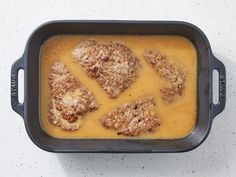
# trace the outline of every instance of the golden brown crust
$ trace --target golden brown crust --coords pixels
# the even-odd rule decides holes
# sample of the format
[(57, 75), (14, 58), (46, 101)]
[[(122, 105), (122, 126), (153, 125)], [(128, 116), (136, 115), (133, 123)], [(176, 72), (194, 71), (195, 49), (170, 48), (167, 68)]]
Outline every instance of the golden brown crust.
[(95, 101), (90, 91), (83, 87), (71, 74), (66, 68), (64, 64), (57, 62), (51, 67), (51, 72), (49, 78), (49, 83), (51, 90), (51, 100), (49, 104), (49, 121), (53, 124), (59, 126), (63, 129), (73, 131), (78, 129), (80, 124), (79, 118), (80, 120), (86, 112), (90, 112), (97, 108)]
[(133, 56), (132, 51), (128, 47), (124, 45), (119, 43), (101, 44), (93, 40), (87, 40), (82, 42), (81, 42), (76, 46), (72, 52), (72, 56), (75, 61), (80, 63), (90, 77), (95, 78), (99, 84), (105, 91), (109, 97), (114, 98), (118, 96), (122, 92), (131, 85), (132, 81), (133, 83), (137, 76), (137, 70), (138, 62), (137, 58)]
[(152, 97), (150, 96), (146, 96), (146, 97), (138, 99), (132, 103), (126, 103), (101, 118), (100, 121), (103, 126), (107, 128), (116, 130), (119, 135), (133, 136), (137, 136), (143, 133), (146, 133), (154, 131), (154, 129), (160, 125), (160, 123), (157, 114), (154, 101)]
[(160, 90), (162, 95), (162, 99), (168, 102), (172, 102), (174, 99), (176, 95), (182, 95), (183, 89), (184, 91), (185, 75), (183, 71), (172, 64), (170, 64), (164, 55), (157, 51), (147, 50), (149, 51), (145, 51), (144, 56), (145, 60), (152, 65), (154, 69), (158, 72), (159, 75), (170, 83), (170, 86), (166, 87), (165, 87)]
[(48, 114), (49, 120), (52, 124), (62, 128), (63, 130), (68, 131), (74, 131), (79, 129), (80, 125), (80, 118), (78, 118), (75, 122), (71, 123), (61, 117), (61, 115), (60, 111), (57, 110), (55, 105), (55, 101), (56, 100), (52, 99), (49, 104), (49, 112)]

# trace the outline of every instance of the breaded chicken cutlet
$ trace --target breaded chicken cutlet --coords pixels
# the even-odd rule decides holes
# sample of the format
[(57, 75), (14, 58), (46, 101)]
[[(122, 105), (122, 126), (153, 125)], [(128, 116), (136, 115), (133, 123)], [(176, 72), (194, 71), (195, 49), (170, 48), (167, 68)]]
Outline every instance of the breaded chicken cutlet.
[(49, 79), (49, 83), (51, 90), (51, 99), (49, 105), (49, 121), (53, 124), (59, 126), (63, 129), (69, 131), (73, 131), (79, 129), (80, 125), (80, 121), (83, 116), (88, 112), (94, 111), (97, 107), (96, 103), (90, 91), (89, 91), (79, 83), (71, 73), (67, 69), (64, 64), (60, 63), (61, 62), (57, 62), (52, 65), (50, 74)]
[(126, 46), (122, 44), (118, 43), (101, 44), (94, 40), (84, 40), (86, 41), (79, 42), (75, 48), (73, 49), (72, 54), (73, 59), (81, 65), (87, 73), (89, 77), (94, 78), (104, 90), (111, 99), (116, 97), (133, 83), (137, 77), (137, 72), (138, 62), (137, 58), (133, 55), (132, 51)]
[(154, 101), (152, 97), (150, 96), (145, 96), (147, 97), (140, 98), (137, 100), (131, 103), (126, 103), (101, 118), (100, 119), (101, 124), (106, 128), (116, 130), (118, 135), (135, 136), (137, 136), (143, 133), (153, 132), (155, 128), (159, 126), (160, 124), (157, 114)]
[(161, 90), (162, 99), (168, 102), (172, 102), (174, 99), (176, 95), (182, 95), (184, 88), (185, 79), (185, 75), (183, 71), (172, 64), (170, 64), (164, 55), (157, 51), (148, 50), (144, 52), (144, 57), (147, 62), (152, 65), (159, 75), (170, 83), (170, 85), (161, 89), (160, 92)]

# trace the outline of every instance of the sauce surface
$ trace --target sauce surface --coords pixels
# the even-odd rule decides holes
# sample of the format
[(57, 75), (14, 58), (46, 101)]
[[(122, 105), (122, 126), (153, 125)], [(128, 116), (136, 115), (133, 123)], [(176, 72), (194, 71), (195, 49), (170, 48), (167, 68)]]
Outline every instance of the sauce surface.
[[(195, 126), (196, 118), (196, 110), (197, 64), (197, 57), (195, 47), (188, 39), (179, 36), (159, 35), (83, 35), (58, 35), (50, 38), (42, 45), (40, 57), (40, 120), (43, 130), (49, 135), (56, 138), (65, 138), (69, 139), (76, 138), (94, 138), (103, 139), (107, 138), (111, 139), (133, 139), (137, 138), (158, 139), (177, 139), (187, 136)], [(104, 43), (112, 41), (121, 43), (132, 49), (134, 55), (138, 58), (141, 65), (138, 71), (138, 77), (135, 82), (115, 99), (109, 98), (105, 92), (94, 79), (89, 78), (80, 65), (73, 62), (72, 56), (71, 52), (77, 43), (87, 39), (92, 39)], [(92, 91), (98, 105), (98, 109), (85, 115), (82, 121), (80, 129), (74, 132), (67, 132), (51, 124), (48, 120), (48, 105), (50, 97), (50, 89), (48, 81), (51, 65), (57, 61), (64, 63), (73, 76), (77, 78), (82, 85)], [(160, 119), (161, 125), (152, 133), (143, 134), (136, 137), (130, 137), (119, 135), (113, 130), (105, 129), (99, 122), (100, 117), (112, 111), (121, 105), (137, 99), (149, 93), (154, 97), (158, 114)], [(166, 81), (160, 77), (150, 64), (144, 60), (143, 55), (145, 49), (158, 50), (167, 57), (168, 61), (181, 68), (186, 74), (185, 88), (182, 96), (178, 96), (172, 103), (167, 103), (161, 99), (160, 88), (164, 86)]]

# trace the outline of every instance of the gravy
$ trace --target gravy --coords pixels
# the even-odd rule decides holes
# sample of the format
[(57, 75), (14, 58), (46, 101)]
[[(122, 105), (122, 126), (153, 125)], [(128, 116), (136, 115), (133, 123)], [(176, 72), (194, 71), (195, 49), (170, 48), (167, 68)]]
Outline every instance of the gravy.
[[(58, 35), (50, 38), (42, 45), (40, 57), (41, 64), (40, 69), (40, 120), (43, 130), (49, 135), (56, 138), (65, 138), (69, 139), (74, 138), (84, 138), (113, 139), (126, 138), (131, 139), (135, 138), (158, 139), (178, 139), (186, 136), (191, 132), (195, 125), (196, 119), (196, 107), (197, 69), (197, 57), (195, 48), (191, 42), (187, 39), (179, 36), (159, 35), (75, 35)], [(73, 49), (78, 42), (87, 39), (93, 39), (105, 43), (110, 41), (119, 42), (131, 48), (135, 56), (139, 59), (141, 66), (138, 71), (138, 77), (135, 82), (115, 99), (109, 98), (105, 92), (94, 79), (89, 78), (80, 65), (73, 62), (71, 53)], [(48, 106), (50, 95), (50, 90), (48, 80), (51, 65), (57, 61), (64, 63), (70, 72), (87, 88), (92, 91), (98, 105), (98, 110), (86, 114), (82, 121), (80, 129), (74, 132), (68, 132), (64, 131), (59, 127), (53, 126), (48, 120)], [(146, 94), (153, 94), (156, 103), (156, 107), (161, 123), (154, 133), (145, 134), (135, 137), (130, 137), (119, 135), (113, 130), (105, 129), (99, 122), (99, 118), (118, 107), (124, 103), (133, 101)], [(160, 88), (164, 86), (166, 81), (160, 77), (152, 67), (144, 60), (143, 55), (145, 49), (157, 50), (166, 55), (167, 59), (182, 69), (186, 74), (185, 88), (182, 96), (176, 97), (175, 101), (171, 103), (167, 103), (162, 100), (160, 94)]]

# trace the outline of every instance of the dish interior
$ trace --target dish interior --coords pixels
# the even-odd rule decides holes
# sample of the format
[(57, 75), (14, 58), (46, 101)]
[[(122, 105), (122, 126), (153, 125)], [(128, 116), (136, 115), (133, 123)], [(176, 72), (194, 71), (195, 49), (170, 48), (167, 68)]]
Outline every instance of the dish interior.
[[(59, 35), (48, 38), (42, 45), (40, 53), (40, 120), (43, 130), (49, 135), (56, 138), (77, 139), (166, 139), (177, 139), (185, 137), (192, 131), (195, 126), (197, 114), (197, 65), (197, 56), (195, 47), (188, 39), (180, 36), (170, 35)], [(83, 41), (88, 39), (92, 39), (102, 43), (117, 42), (121, 43), (129, 47), (132, 51), (134, 55), (138, 58), (140, 65), (138, 69), (138, 77), (130, 86), (115, 99), (109, 98), (105, 92), (94, 79), (90, 78), (79, 64), (74, 62), (72, 58), (72, 51), (78, 42)], [(97, 110), (87, 113), (82, 120), (79, 130), (72, 132), (63, 130), (59, 127), (52, 125), (48, 119), (48, 106), (50, 98), (50, 88), (49, 83), (50, 67), (56, 62), (62, 62), (81, 84), (90, 90), (94, 96), (98, 106)], [(138, 136), (132, 137), (122, 135), (118, 135), (116, 131), (104, 128), (99, 121), (102, 116), (110, 112), (125, 103), (129, 103), (136, 100), (140, 97), (147, 94), (154, 96), (155, 105), (160, 122), (160, 126), (156, 128), (154, 132), (142, 134)], [(144, 59), (143, 54), (146, 49), (157, 50), (164, 54), (169, 61), (183, 70), (186, 74), (185, 88), (182, 95), (177, 97), (173, 102), (167, 103), (161, 99), (160, 90), (166, 81), (158, 75), (156, 71)]]

